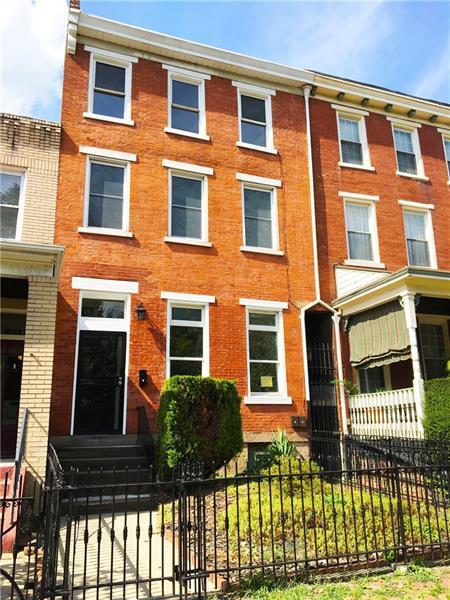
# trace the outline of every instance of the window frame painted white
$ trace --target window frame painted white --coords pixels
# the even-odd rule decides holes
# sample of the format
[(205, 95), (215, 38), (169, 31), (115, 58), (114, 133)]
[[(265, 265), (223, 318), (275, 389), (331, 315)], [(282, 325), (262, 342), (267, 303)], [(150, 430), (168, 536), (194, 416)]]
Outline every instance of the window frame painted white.
[[(134, 122), (131, 118), (132, 76), (132, 64), (138, 62), (138, 58), (102, 49), (89, 46), (85, 46), (85, 50), (90, 52), (89, 76), (88, 91), (88, 106), (87, 111), (83, 113), (83, 117), (134, 126)], [(126, 69), (125, 70), (125, 84), (124, 107), (124, 114), (122, 118), (99, 114), (94, 112), (94, 90), (96, 63), (99, 62)]]
[[(379, 196), (375, 196), (353, 193), (339, 192), (339, 196), (343, 199), (344, 209), (344, 216), (347, 252), (347, 257), (343, 263), (350, 266), (357, 266), (379, 268), (385, 268), (384, 262), (381, 264), (379, 246), (378, 231), (376, 213), (376, 202), (379, 201)], [(369, 231), (371, 238), (372, 252), (373, 260), (355, 259), (350, 258), (350, 249), (348, 231), (348, 220), (346, 208), (348, 204), (363, 206), (367, 207), (369, 211)]]
[[(447, 184), (450, 185), (450, 130), (442, 129), (443, 128), (438, 128), (438, 132), (442, 134), (442, 138), (444, 155), (445, 163), (446, 161), (448, 179)], [(446, 142), (447, 142), (449, 146), (448, 152), (447, 154)]]
[[(209, 141), (211, 136), (207, 135), (206, 110), (206, 102), (205, 81), (211, 79), (210, 75), (181, 68), (165, 64), (161, 67), (167, 71), (167, 80), (168, 90), (167, 94), (168, 102), (167, 127), (163, 130), (167, 133), (175, 134), (199, 139)], [(178, 81), (198, 86), (199, 122), (199, 129), (198, 133), (176, 128), (172, 126), (172, 109), (173, 81)]]
[(421, 203), (405, 200), (399, 200), (398, 202), (402, 209), (402, 213), (404, 229), (404, 233), (407, 261), (408, 266), (415, 266), (410, 263), (410, 259), (408, 251), (405, 221), (404, 215), (408, 212), (423, 215), (426, 221), (425, 224), (426, 240), (428, 244), (428, 252), (430, 261), (430, 265), (427, 267), (419, 267), (422, 268), (438, 269), (437, 255), (436, 251), (432, 218), (432, 212), (434, 209), (434, 205)]
[[(449, 318), (444, 315), (437, 315), (423, 314), (417, 313), (418, 328), (420, 332), (420, 325), (437, 325), (441, 327), (443, 332), (444, 348), (445, 346), (446, 356), (450, 356), (450, 336), (449, 332), (448, 323)], [(421, 365), (426, 377), (426, 371), (425, 358), (423, 354), (423, 344), (421, 340), (420, 345), (420, 351)]]
[[(340, 158), (339, 162), (339, 166), (365, 170), (375, 171), (375, 168), (371, 165), (370, 153), (367, 136), (365, 117), (369, 116), (369, 112), (333, 104), (332, 107), (336, 112), (338, 138), (339, 146), (339, 154)], [(359, 142), (361, 144), (362, 158), (362, 164), (360, 165), (343, 161), (341, 132), (340, 123), (340, 118), (358, 122)]]
[[(76, 391), (78, 363), (80, 331), (98, 331), (125, 332), (126, 336), (123, 409), (122, 428), (122, 434), (126, 434), (127, 426), (127, 409), (129, 365), (130, 326), (131, 316), (131, 294), (138, 292), (139, 287), (137, 282), (133, 282), (114, 280), (107, 280), (73, 277), (72, 282), (72, 289), (79, 289), (77, 323), (75, 354), (73, 374), (70, 434), (74, 436)], [(124, 315), (123, 319), (88, 317), (82, 317), (82, 303), (84, 298), (91, 298), (124, 301)], [(124, 292), (112, 291), (106, 291), (110, 289), (119, 289), (123, 288)]]
[[(209, 301), (189, 300), (187, 295), (180, 295), (178, 300), (176, 299), (177, 295), (175, 294), (171, 297), (166, 297), (167, 301), (166, 312), (166, 369), (165, 367), (166, 378), (170, 378), (171, 364), (170, 348), (172, 317), (172, 308), (194, 308), (201, 309), (202, 321), (187, 321), (177, 320), (174, 326), (201, 327), (203, 332), (203, 356), (201, 359), (189, 357), (177, 357), (173, 360), (191, 360), (202, 363), (202, 376), (209, 376), (210, 370), (210, 353), (209, 330)], [(164, 298), (163, 292), (160, 297)], [(197, 326), (196, 323), (202, 323)]]
[[(277, 94), (275, 90), (244, 83), (244, 82), (233, 81), (232, 84), (237, 90), (238, 124), (238, 130), (239, 136), (236, 145), (239, 147), (275, 154), (279, 154), (274, 145), (274, 136), (272, 114), (272, 105), (271, 98)], [(242, 140), (242, 112), (241, 97), (242, 95), (264, 100), (265, 104), (265, 118), (266, 146), (249, 143)], [(262, 125), (259, 121), (256, 123)]]
[(20, 177), (20, 183), (19, 202), (17, 207), (10, 205), (4, 205), (0, 203), (3, 206), (10, 208), (17, 208), (16, 230), (14, 238), (2, 238), (0, 235), (0, 239), (8, 241), (21, 241), (22, 237), (26, 192), (26, 186), (27, 174), (24, 169), (17, 169), (8, 165), (0, 166), (0, 174), (11, 175)]
[[(124, 237), (133, 237), (133, 235), (129, 230), (130, 206), (130, 159), (126, 160), (122, 158), (113, 158), (115, 151), (110, 151), (103, 154), (98, 149), (90, 148), (82, 149), (80, 146), (80, 152), (86, 152), (85, 180), (83, 214), (83, 225), (77, 229), (81, 233), (86, 233), (115, 236)], [(91, 168), (92, 163), (105, 165), (108, 166), (124, 168), (123, 192), (122, 215), (122, 228), (112, 228), (93, 226), (88, 225), (89, 215)], [(122, 155), (127, 156), (127, 153), (117, 153), (118, 157)], [(129, 155), (131, 158), (135, 155)]]
[[(187, 163), (181, 163), (173, 161), (163, 160), (163, 166), (167, 168), (168, 172), (168, 211), (167, 234), (164, 238), (165, 242), (211, 247), (212, 243), (208, 239), (209, 235), (208, 230), (208, 175), (213, 175), (213, 170), (209, 168)], [(172, 228), (172, 180), (173, 176), (182, 178), (196, 180), (201, 182), (201, 238), (196, 238), (177, 236), (173, 236), (171, 232)]]
[[(394, 118), (395, 117), (386, 117), (391, 123), (392, 136), (396, 162), (396, 174), (400, 176), (427, 181), (430, 179), (425, 174), (424, 165), (422, 156), (418, 131), (421, 126), (421, 123), (415, 123)], [(404, 131), (411, 134), (411, 141), (416, 163), (417, 173), (415, 174), (400, 171), (398, 160), (397, 150), (395, 138), (395, 130)]]
[[(244, 398), (244, 403), (251, 405), (292, 405), (292, 398), (288, 396), (286, 366), (284, 329), (283, 310), (288, 309), (288, 303), (240, 298), (240, 305), (245, 306), (246, 348), (247, 386), (247, 393)], [(251, 388), (250, 365), (250, 340), (249, 331), (264, 327), (264, 330), (276, 331), (277, 337), (277, 355), (278, 357), (277, 376), (279, 391), (276, 393), (252, 393)], [(276, 326), (264, 326), (250, 325), (249, 320), (250, 313), (268, 314), (275, 315)]]
[[(277, 191), (275, 185), (270, 185), (241, 180), (241, 200), (243, 245), (239, 248), (242, 251), (282, 255), (284, 253), (280, 250), (279, 237), (278, 210)], [(247, 245), (246, 234), (245, 194), (245, 189), (263, 191), (270, 193), (271, 207), (271, 227), (272, 247), (252, 246), (248, 244)]]

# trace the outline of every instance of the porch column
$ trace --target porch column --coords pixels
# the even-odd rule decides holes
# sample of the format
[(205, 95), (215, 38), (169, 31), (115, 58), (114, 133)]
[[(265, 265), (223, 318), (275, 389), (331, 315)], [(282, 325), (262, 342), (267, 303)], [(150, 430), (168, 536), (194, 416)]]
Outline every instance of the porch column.
[(420, 358), (417, 337), (417, 325), (415, 303), (416, 293), (406, 292), (401, 295), (400, 302), (404, 309), (406, 324), (408, 331), (411, 351), (411, 355), (413, 370), (413, 382), (414, 396), (416, 404), (416, 411), (418, 423), (418, 428), (419, 436), (423, 438), (423, 414), (424, 392), (424, 384), (422, 376)]
[(45, 476), (49, 427), (54, 346), (56, 306), (57, 302), (57, 282), (55, 278), (39, 276), (31, 276), (27, 279), (29, 283), (24, 352), (19, 413), (19, 429), (25, 409), (29, 411), (25, 434), (25, 447), (23, 464), (35, 479), (42, 481)]
[(341, 413), (342, 431), (345, 435), (348, 433), (347, 416), (346, 396), (345, 393), (344, 376), (342, 360), (341, 342), (340, 331), (340, 323), (341, 315), (338, 313), (334, 313), (332, 317), (334, 328), (335, 345), (336, 349), (337, 367), (339, 383), (338, 387), (339, 391)]

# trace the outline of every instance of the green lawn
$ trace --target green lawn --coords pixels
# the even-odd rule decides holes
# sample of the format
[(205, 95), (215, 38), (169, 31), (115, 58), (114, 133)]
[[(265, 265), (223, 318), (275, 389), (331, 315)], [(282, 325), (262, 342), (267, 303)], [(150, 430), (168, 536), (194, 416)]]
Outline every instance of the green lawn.
[(450, 600), (450, 567), (436, 567), (431, 569), (419, 566), (412, 565), (406, 570), (398, 570), (391, 574), (383, 576), (361, 577), (343, 582), (304, 584), (286, 584), (274, 583), (269, 587), (265, 587), (232, 593), (228, 595), (228, 599), (281, 600), (387, 600), (391, 599), (400, 600)]

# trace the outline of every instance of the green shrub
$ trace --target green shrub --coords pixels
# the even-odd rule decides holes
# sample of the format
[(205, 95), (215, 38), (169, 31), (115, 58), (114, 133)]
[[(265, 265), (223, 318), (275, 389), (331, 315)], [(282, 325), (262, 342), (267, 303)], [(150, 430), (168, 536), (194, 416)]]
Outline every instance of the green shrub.
[(425, 382), (424, 428), (426, 437), (430, 439), (437, 439), (450, 441), (450, 377), (445, 378), (429, 380)]
[(261, 469), (265, 469), (280, 462), (284, 458), (298, 458), (299, 454), (295, 445), (289, 441), (285, 431), (279, 428), (276, 434), (274, 433), (272, 441), (265, 449), (264, 453), (258, 456), (253, 470), (257, 471)]
[(201, 461), (205, 466), (206, 474), (211, 473), (214, 465), (218, 466), (227, 462), (243, 449), (242, 421), (240, 411), (240, 399), (234, 381), (197, 376), (174, 376), (166, 381), (161, 396), (158, 412), (158, 432), (159, 436), (158, 469), (161, 478), (167, 475), (170, 469), (184, 462)]

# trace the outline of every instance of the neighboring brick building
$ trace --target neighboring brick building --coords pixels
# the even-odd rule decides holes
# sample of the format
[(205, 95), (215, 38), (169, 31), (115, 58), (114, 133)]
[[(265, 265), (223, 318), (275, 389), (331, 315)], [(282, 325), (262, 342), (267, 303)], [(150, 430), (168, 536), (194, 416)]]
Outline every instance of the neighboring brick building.
[(52, 379), (54, 336), (58, 280), (63, 248), (54, 244), (54, 233), (56, 194), (60, 138), (60, 125), (52, 122), (2, 113), (0, 117), (0, 169), (1, 219), (0, 247), (1, 255), (1, 342), (2, 459), (13, 458), (16, 450), (17, 434), (22, 431), (24, 412), (28, 408), (28, 416), (24, 432), (24, 464), (32, 475), (42, 478), (45, 473)]
[[(450, 128), (449, 107), (236, 54), (87, 15), (72, 7), (70, 13), (63, 88), (61, 153), (55, 240), (66, 248), (58, 304), (51, 423), (51, 435), (144, 433), (153, 430), (160, 391), (166, 376), (179, 372), (234, 378), (244, 399), (242, 410), (246, 442), (267, 442), (278, 425), (287, 430), (290, 438), (299, 443), (306, 439), (308, 422), (314, 428), (338, 428), (338, 399), (344, 409), (344, 388), (331, 382), (336, 377), (342, 380), (348, 359), (341, 360), (338, 309), (331, 307), (336, 295), (334, 265), (346, 260), (346, 234), (341, 193), (381, 195), (397, 184), (392, 136), (386, 114), (405, 117), (405, 106), (417, 113), (411, 124), (419, 123), (429, 142), (433, 189), (448, 200), (442, 139), (439, 148), (437, 125)], [(374, 171), (339, 167), (336, 96), (350, 122), (371, 110), (368, 139)], [(398, 191), (400, 198), (418, 199), (422, 183), (408, 179)], [(386, 268), (394, 270), (405, 264), (405, 245), (399, 242)], [(349, 138), (346, 151), (366, 159), (367, 151), (356, 138)], [(435, 234), (438, 252), (445, 252), (445, 215)], [(375, 266), (364, 264), (369, 280), (382, 269), (379, 258)], [(388, 243), (384, 233), (379, 245), (382, 252)], [(428, 124), (435, 113), (437, 124)], [(350, 123), (348, 135), (356, 135)], [(336, 269), (339, 286), (343, 277)]]

